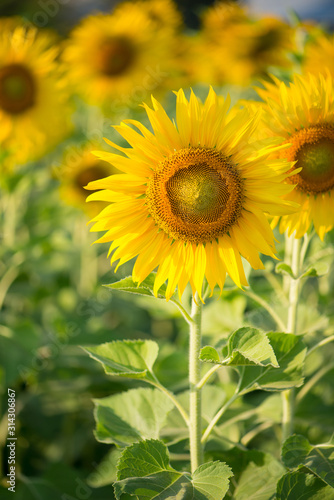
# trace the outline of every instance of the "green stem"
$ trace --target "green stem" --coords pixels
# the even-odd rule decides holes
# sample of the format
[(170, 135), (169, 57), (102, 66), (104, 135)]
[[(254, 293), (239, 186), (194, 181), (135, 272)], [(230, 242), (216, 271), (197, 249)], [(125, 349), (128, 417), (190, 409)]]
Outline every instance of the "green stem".
[(333, 362), (326, 365), (315, 374), (302, 388), (299, 392), (296, 397), (296, 402), (299, 403), (318, 381), (325, 375), (334, 368), (334, 362)]
[(279, 316), (274, 310), (268, 303), (268, 302), (261, 297), (255, 293), (249, 290), (244, 290), (243, 292), (249, 297), (260, 304), (263, 308), (267, 310), (273, 319), (276, 323), (278, 327), (281, 331), (285, 331), (285, 325), (284, 323)]
[(218, 422), (222, 416), (232, 403), (238, 398), (239, 394), (235, 393), (225, 404), (216, 414), (206, 429), (203, 435), (202, 439), (202, 443), (206, 442), (214, 427)]
[(317, 349), (322, 346), (327, 344), (333, 341), (334, 341), (334, 335), (332, 335), (322, 340), (315, 345), (307, 351), (306, 356), (307, 357)]
[(90, 296), (97, 282), (97, 273), (98, 275), (97, 262), (96, 249), (95, 245), (90, 245), (89, 240), (91, 236), (87, 229), (87, 224), (86, 217), (84, 216), (78, 220), (78, 239), (80, 243), (80, 264), (78, 285), (78, 289), (81, 295), (85, 297)]
[(294, 418), (295, 396), (294, 389), (290, 389), (282, 392), (282, 443), (293, 433), (294, 422)]
[(270, 421), (266, 421), (261, 424), (257, 426), (242, 437), (241, 442), (243, 445), (247, 447), (250, 442), (255, 437), (263, 431), (273, 426), (273, 422), (269, 420)]
[(222, 367), (222, 365), (221, 364), (217, 364), (208, 370), (208, 371), (202, 378), (197, 385), (197, 389), (202, 389), (207, 382), (210, 378), (216, 371)]
[(215, 415), (206, 429), (202, 437), (202, 443), (205, 443), (216, 425), (222, 416), (229, 407), (240, 395), (240, 389), (242, 381), (244, 374), (245, 367), (242, 367), (241, 373), (239, 379), (238, 385), (233, 395), (222, 407)]
[(201, 425), (201, 389), (197, 387), (200, 380), (200, 362), (199, 358), (201, 346), (201, 326), (202, 304), (197, 293), (192, 300), (192, 304), (191, 317), (193, 321), (190, 325), (189, 354), (189, 375), (190, 397), (190, 412), (189, 431), (190, 443), (191, 471), (193, 472), (201, 465), (203, 452), (201, 442), (201, 436), (202, 432)]
[[(293, 237), (286, 237), (293, 240), (287, 244), (287, 248), (291, 249), (291, 267), (294, 277), (289, 277), (289, 301), (287, 327), (287, 332), (289, 333), (296, 334), (297, 328), (297, 315), (299, 295), (299, 276), (302, 263), (301, 260), (301, 240)], [(293, 433), (294, 419), (295, 393), (293, 388), (282, 392), (282, 440), (283, 442)]]
[(189, 323), (189, 325), (193, 324), (193, 319), (179, 301), (176, 299), (171, 298), (170, 301), (172, 303), (177, 307), (183, 316), (185, 320)]
[(272, 273), (272, 271), (263, 270), (259, 270), (258, 273), (264, 277), (272, 287), (278, 299), (279, 298), (282, 302), (282, 304), (288, 304), (288, 301), (282, 285), (278, 278)]
[(3, 218), (4, 216), (3, 227), (3, 236), (5, 245), (9, 247), (13, 247), (15, 243), (16, 228), (17, 218), (17, 206), (15, 193), (10, 193), (12, 194), (8, 194), (6, 202), (7, 202), (4, 208), (4, 213)]
[[(285, 250), (284, 259), (287, 264), (291, 265), (292, 254), (292, 250), (293, 236), (288, 236), (287, 231), (285, 234)], [(283, 290), (287, 297), (289, 293), (290, 283), (290, 278), (287, 274), (283, 274)]]
[(153, 385), (166, 394), (173, 403), (181, 415), (185, 422), (188, 427), (189, 425), (189, 417), (187, 413), (184, 409), (182, 405), (179, 403), (174, 394), (165, 387), (162, 385), (153, 372), (150, 373), (153, 377), (155, 381), (149, 382)]
[(299, 283), (300, 265), (301, 261), (300, 257), (301, 241), (300, 239), (294, 239), (292, 246), (292, 255), (291, 268), (295, 278), (289, 277), (289, 304), (288, 311), (287, 332), (296, 334), (297, 320), (297, 310), (299, 295)]

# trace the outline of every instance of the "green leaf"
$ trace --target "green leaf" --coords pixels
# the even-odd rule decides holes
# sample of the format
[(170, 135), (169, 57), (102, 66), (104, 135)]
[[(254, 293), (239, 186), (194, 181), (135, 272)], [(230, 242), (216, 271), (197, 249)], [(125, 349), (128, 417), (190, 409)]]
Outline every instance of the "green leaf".
[[(196, 469), (192, 476), (193, 492), (193, 498), (197, 500), (207, 499), (208, 500), (221, 500), (225, 495), (229, 487), (229, 479), (233, 474), (230, 468), (224, 463), (217, 461), (213, 462), (209, 462), (202, 465)], [(189, 497), (184, 497), (185, 500)]]
[(240, 393), (245, 393), (253, 390), (260, 389), (268, 391), (281, 391), (302, 385), (303, 381), (303, 368), (306, 351), (306, 347), (299, 336), (276, 332), (271, 332), (267, 334), (271, 345), (275, 353), (279, 368), (274, 368), (271, 366), (263, 367), (251, 366), (243, 368), (241, 374)]
[(106, 373), (110, 375), (139, 379), (153, 380), (152, 372), (152, 368), (158, 353), (158, 346), (156, 342), (149, 340), (123, 340), (106, 343), (96, 346), (85, 347), (84, 350), (93, 358), (101, 363)]
[(278, 479), (285, 471), (285, 469), (279, 461), (269, 454), (254, 450), (250, 450), (246, 452), (244, 460), (247, 459), (248, 463), (241, 473), (237, 486), (232, 497), (236, 500), (269, 500), (276, 490), (276, 483)]
[(196, 469), (192, 476), (188, 473), (182, 473), (175, 470), (170, 466), (167, 447), (161, 441), (151, 440), (140, 442), (126, 448), (123, 452), (118, 464), (117, 480), (114, 485), (116, 500), (126, 500), (132, 497), (148, 500), (152, 499), (159, 500), (175, 499), (182, 500), (223, 500), (229, 486), (229, 479), (232, 475), (231, 469), (226, 464), (219, 462), (209, 462)]
[(327, 485), (321, 480), (312, 474), (307, 474), (300, 471), (296, 471), (294, 472), (290, 472), (281, 477), (277, 484), (276, 500), (334, 500), (334, 489)]
[[(156, 276), (156, 273), (151, 273), (140, 285), (132, 280), (131, 276), (125, 278), (117, 282), (105, 285), (108, 288), (119, 291), (148, 296), (155, 297), (153, 291), (154, 284)], [(164, 283), (159, 289), (158, 293), (157, 298), (162, 299), (166, 299), (166, 286)]]
[(266, 334), (254, 328), (245, 327), (237, 330), (231, 334), (228, 340), (228, 344), (223, 350), (223, 355), (227, 357), (221, 361), (218, 351), (214, 348), (210, 346), (206, 346), (200, 350), (200, 360), (218, 364), (238, 366), (252, 366), (254, 365), (279, 367), (275, 354), (270, 344)]
[(214, 348), (210, 346), (206, 346), (201, 349), (199, 359), (202, 361), (204, 361), (218, 364), (221, 363), (220, 358), (218, 351)]
[(334, 445), (318, 445), (314, 446), (310, 444), (306, 438), (300, 435), (292, 435), (284, 442), (282, 450), (282, 459), (285, 465), (289, 468), (296, 468), (302, 466), (306, 467), (321, 479), (333, 488), (334, 488)]
[(172, 410), (174, 406), (170, 399), (162, 392), (158, 389), (154, 388), (137, 388), (118, 394), (101, 399), (95, 399), (94, 402), (96, 406), (95, 410), (96, 430), (95, 434), (98, 441), (109, 443), (114, 443), (119, 446), (126, 446), (142, 439), (159, 438), (160, 430), (164, 425), (167, 414)]
[(239, 446), (224, 451), (221, 447), (209, 454), (216, 460), (218, 459), (227, 463), (232, 469), (234, 474), (232, 483), (230, 486), (230, 492), (234, 500), (270, 500), (276, 491), (276, 482), (286, 471), (285, 467), (274, 457), (271, 454), (256, 450), (241, 449)]
[(295, 279), (295, 277), (291, 268), (289, 265), (283, 262), (276, 264), (275, 271), (277, 273), (289, 275), (291, 277)]
[(226, 364), (239, 366), (246, 365), (254, 365), (279, 367), (275, 354), (271, 346), (268, 338), (266, 334), (254, 328), (245, 327), (237, 330), (229, 337), (228, 344), (228, 356), (231, 360)]
[(323, 276), (327, 274), (329, 269), (328, 265), (324, 262), (318, 262), (313, 265), (313, 266), (309, 268), (300, 276), (301, 278), (310, 277), (319, 277)]
[(113, 484), (116, 480), (116, 471), (117, 463), (120, 457), (122, 450), (112, 447), (110, 451), (103, 457), (102, 461), (98, 464), (94, 464), (94, 470), (89, 475), (86, 480), (89, 487), (96, 488), (100, 488), (106, 485)]

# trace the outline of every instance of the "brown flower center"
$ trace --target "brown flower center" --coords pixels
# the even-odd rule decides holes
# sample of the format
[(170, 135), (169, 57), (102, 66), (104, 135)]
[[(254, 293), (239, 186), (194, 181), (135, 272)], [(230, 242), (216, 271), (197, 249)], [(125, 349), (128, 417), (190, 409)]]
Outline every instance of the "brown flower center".
[(97, 68), (103, 75), (110, 76), (115, 76), (124, 73), (131, 65), (135, 56), (135, 51), (133, 46), (128, 39), (121, 37), (114, 37), (106, 40), (102, 43), (96, 55), (95, 63)]
[(12, 64), (0, 68), (0, 107), (6, 112), (12, 114), (18, 114), (22, 113), (34, 105), (36, 96), (36, 83), (29, 69), (19, 64)]
[(301, 172), (288, 178), (288, 182), (295, 184), (297, 189), (305, 193), (312, 194), (324, 193), (330, 190), (334, 187), (334, 127), (325, 124), (310, 127), (296, 132), (289, 141), (293, 145), (286, 150), (281, 152), (281, 157), (285, 157), (290, 161), (297, 161), (296, 167), (302, 167)]
[(251, 48), (251, 57), (256, 60), (257, 57), (260, 57), (266, 54), (280, 45), (282, 37), (280, 30), (277, 28), (271, 27), (257, 36), (254, 41), (254, 45)]
[(78, 173), (74, 179), (74, 184), (86, 199), (87, 196), (87, 190), (83, 188), (90, 182), (103, 178), (109, 175), (110, 172), (105, 168), (103, 164), (97, 162), (97, 163), (89, 165), (83, 170)]
[(178, 151), (161, 163), (155, 172), (149, 183), (147, 193), (149, 211), (158, 226), (174, 239), (200, 243), (213, 240), (226, 233), (238, 218), (242, 210), (243, 192), (242, 180), (236, 167), (221, 153), (213, 149), (197, 148), (190, 148)]

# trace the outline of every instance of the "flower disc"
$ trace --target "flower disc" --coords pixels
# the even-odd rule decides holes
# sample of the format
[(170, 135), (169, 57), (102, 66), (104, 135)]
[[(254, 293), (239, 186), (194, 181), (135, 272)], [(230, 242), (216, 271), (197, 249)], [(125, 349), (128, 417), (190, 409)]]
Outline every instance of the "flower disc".
[(100, 50), (96, 54), (95, 63), (98, 70), (103, 74), (107, 76), (115, 76), (124, 73), (132, 64), (135, 54), (134, 48), (129, 40), (124, 37), (114, 37), (105, 40), (101, 43)]
[(287, 181), (296, 185), (296, 189), (305, 193), (314, 194), (325, 193), (334, 187), (334, 127), (327, 125), (322, 125), (300, 130), (289, 139), (292, 144), (290, 148), (281, 152), (281, 156), (286, 158), (290, 161), (297, 161), (297, 165), (303, 169), (300, 172), (290, 177)]
[[(108, 163), (98, 160), (91, 152), (91, 148), (94, 143), (90, 143), (81, 147), (70, 146), (65, 149), (63, 158), (60, 166), (54, 166), (54, 176), (60, 180), (60, 195), (64, 202), (67, 204), (83, 210), (90, 218), (94, 216), (105, 207), (105, 203), (97, 202), (89, 204), (85, 203), (87, 193), (84, 186), (91, 182), (111, 174), (114, 170)], [(95, 147), (101, 147), (101, 144), (95, 143)]]
[(13, 63), (0, 68), (0, 107), (6, 112), (10, 114), (18, 114), (22, 113), (34, 105), (36, 94), (36, 85), (32, 74), (27, 68), (20, 64)]
[(84, 186), (88, 184), (88, 183), (105, 176), (109, 173), (107, 168), (99, 162), (97, 161), (93, 163), (83, 166), (82, 169), (77, 172), (73, 180), (75, 185), (82, 194), (86, 194), (85, 189), (84, 191)]
[(241, 212), (243, 194), (241, 177), (235, 166), (221, 153), (213, 149), (191, 148), (178, 151), (169, 157), (159, 166), (151, 180), (147, 191), (149, 211), (157, 224), (161, 228), (173, 239), (201, 243), (213, 240), (226, 233), (228, 229), (237, 219)]

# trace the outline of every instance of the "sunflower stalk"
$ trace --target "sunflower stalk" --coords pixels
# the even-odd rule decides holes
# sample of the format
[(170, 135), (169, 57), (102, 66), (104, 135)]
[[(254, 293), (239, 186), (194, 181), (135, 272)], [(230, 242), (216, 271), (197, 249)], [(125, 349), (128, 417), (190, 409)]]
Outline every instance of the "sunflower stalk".
[(198, 385), (200, 381), (200, 362), (199, 358), (201, 346), (201, 331), (202, 305), (197, 292), (192, 299), (192, 304), (191, 315), (193, 322), (190, 326), (189, 355), (189, 375), (190, 397), (190, 408), (189, 431), (190, 444), (191, 470), (193, 473), (201, 464), (203, 460), (203, 451), (201, 441), (202, 434), (201, 423), (201, 389)]
[[(289, 250), (289, 257), (291, 254), (291, 267), (293, 276), (289, 276), (289, 301), (287, 327), (287, 333), (297, 334), (297, 318), (299, 294), (299, 277), (302, 264), (301, 253), (301, 239), (299, 238), (290, 237), (286, 235), (286, 246)], [(282, 443), (293, 433), (294, 423), (295, 391), (293, 389), (282, 392), (282, 409), (283, 413), (282, 418)]]

